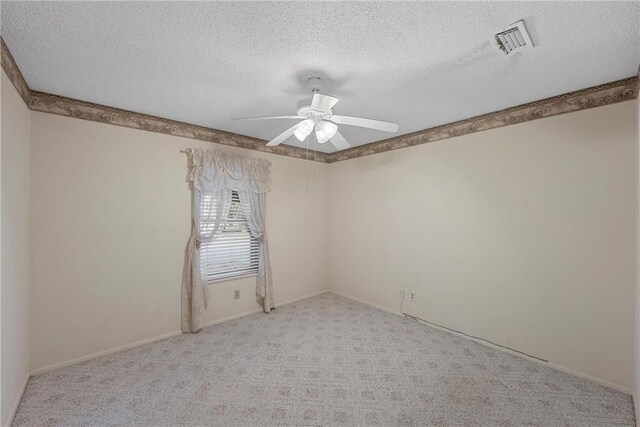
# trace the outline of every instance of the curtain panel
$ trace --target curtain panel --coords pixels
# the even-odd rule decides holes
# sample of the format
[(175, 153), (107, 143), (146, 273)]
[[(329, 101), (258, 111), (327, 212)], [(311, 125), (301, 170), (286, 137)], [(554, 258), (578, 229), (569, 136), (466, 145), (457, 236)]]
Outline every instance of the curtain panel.
[(200, 244), (213, 242), (221, 233), (219, 227), (229, 212), (232, 191), (237, 191), (243, 211), (248, 219), (250, 234), (258, 239), (260, 247), (256, 288), (256, 299), (267, 313), (273, 308), (272, 281), (265, 220), (266, 204), (266, 194), (271, 188), (270, 162), (263, 159), (247, 158), (227, 153), (192, 148), (185, 151), (188, 157), (188, 172), (186, 178), (192, 192), (192, 210), (191, 233), (186, 247), (182, 284), (182, 332), (193, 333), (201, 329), (203, 316), (208, 300), (208, 285), (200, 267)]

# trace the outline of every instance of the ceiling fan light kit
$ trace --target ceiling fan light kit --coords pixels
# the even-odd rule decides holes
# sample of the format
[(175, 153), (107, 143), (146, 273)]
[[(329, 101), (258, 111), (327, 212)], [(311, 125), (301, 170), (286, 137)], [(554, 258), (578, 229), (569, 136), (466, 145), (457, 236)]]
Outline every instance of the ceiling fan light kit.
[[(321, 144), (330, 141), (339, 151), (350, 147), (350, 145), (338, 131), (338, 125), (346, 125), (373, 129), (395, 133), (399, 128), (398, 124), (376, 120), (333, 114), (333, 107), (339, 102), (338, 98), (319, 93), (314, 84), (313, 97), (310, 105), (305, 105), (297, 109), (296, 116), (279, 116), (244, 118), (232, 120), (268, 120), (273, 119), (302, 120), (268, 142), (266, 146), (277, 146), (293, 135), (302, 142), (315, 130), (316, 141)], [(311, 77), (314, 81), (322, 79)]]

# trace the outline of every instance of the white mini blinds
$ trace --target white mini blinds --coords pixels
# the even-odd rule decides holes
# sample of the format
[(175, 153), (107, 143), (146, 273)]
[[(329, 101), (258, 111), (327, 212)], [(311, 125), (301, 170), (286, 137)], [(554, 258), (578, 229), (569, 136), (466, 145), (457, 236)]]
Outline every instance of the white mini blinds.
[(258, 239), (251, 236), (247, 218), (241, 204), (240, 196), (237, 191), (231, 191), (231, 199), (222, 204), (222, 212), (218, 213), (216, 207), (220, 204), (214, 198), (219, 196), (215, 194), (203, 194), (198, 201), (200, 212), (202, 233), (212, 233), (219, 213), (221, 217), (219, 227), (214, 238), (208, 242), (203, 242), (200, 247), (200, 266), (203, 278), (208, 282), (257, 273), (258, 269), (260, 243)]

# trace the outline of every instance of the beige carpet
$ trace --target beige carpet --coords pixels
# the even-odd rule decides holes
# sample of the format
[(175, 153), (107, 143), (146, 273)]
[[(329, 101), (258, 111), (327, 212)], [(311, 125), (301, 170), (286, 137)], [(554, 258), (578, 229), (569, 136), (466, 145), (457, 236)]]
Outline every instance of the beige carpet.
[(433, 329), (412, 320), (389, 314), (332, 294), (325, 294), (279, 308), (268, 315), (260, 313), (207, 328), (198, 334), (179, 336), (36, 376), (30, 380), (14, 421), (14, 425), (99, 425), (103, 426), (200, 425), (238, 426), (243, 425), (378, 425), (503, 426), (516, 425), (539, 426), (633, 426), (634, 418), (630, 396)]

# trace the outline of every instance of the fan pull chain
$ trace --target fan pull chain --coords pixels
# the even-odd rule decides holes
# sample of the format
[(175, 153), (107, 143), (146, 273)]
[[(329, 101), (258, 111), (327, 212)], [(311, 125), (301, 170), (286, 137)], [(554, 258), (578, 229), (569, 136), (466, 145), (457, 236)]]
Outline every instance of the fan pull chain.
[(305, 138), (306, 150), (307, 167), (306, 174), (306, 190), (307, 196), (309, 193), (309, 140), (308, 142), (309, 137), (308, 136)]

